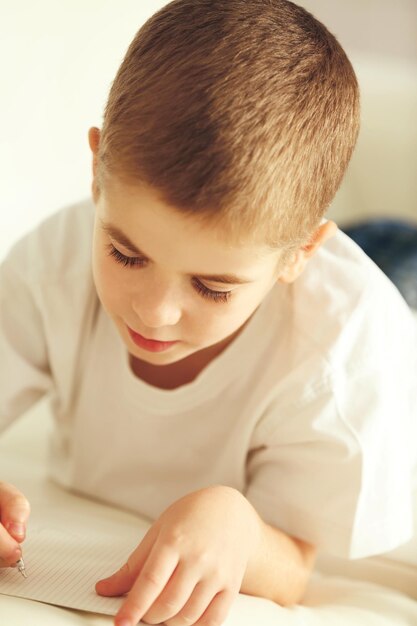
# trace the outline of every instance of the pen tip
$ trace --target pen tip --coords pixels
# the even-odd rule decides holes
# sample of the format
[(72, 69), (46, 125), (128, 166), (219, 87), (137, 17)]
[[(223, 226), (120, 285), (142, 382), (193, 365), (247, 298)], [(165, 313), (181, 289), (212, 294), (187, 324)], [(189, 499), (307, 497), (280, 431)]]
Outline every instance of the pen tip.
[(24, 578), (27, 578), (27, 576), (23, 559), (21, 558), (20, 558), (15, 565)]

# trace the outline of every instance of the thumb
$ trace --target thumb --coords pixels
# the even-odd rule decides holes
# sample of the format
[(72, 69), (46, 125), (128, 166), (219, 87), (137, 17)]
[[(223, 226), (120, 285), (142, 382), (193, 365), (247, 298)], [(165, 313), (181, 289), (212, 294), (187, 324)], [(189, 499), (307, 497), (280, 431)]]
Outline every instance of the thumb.
[(114, 596), (121, 595), (128, 592), (131, 588), (148, 557), (154, 543), (157, 532), (155, 525), (151, 525), (140, 544), (130, 555), (127, 561), (119, 570), (109, 577), (101, 580), (96, 583), (95, 588), (96, 592), (100, 595), (109, 596)]
[(95, 588), (96, 592), (100, 595), (109, 596), (118, 596), (128, 592), (131, 588), (136, 578), (136, 574), (127, 561), (119, 570), (109, 577), (102, 579), (96, 583)]
[(20, 542), (24, 541), (27, 523), (30, 513), (30, 504), (24, 495), (15, 487), (9, 483), (1, 482), (0, 485), (0, 522), (11, 536), (16, 540)]

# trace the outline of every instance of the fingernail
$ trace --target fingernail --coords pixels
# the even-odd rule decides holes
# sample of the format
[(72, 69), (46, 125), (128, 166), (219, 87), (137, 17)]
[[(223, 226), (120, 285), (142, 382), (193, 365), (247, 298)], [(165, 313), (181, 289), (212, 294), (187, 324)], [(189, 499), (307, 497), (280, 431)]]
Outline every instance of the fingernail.
[(17, 563), (22, 557), (22, 552), (20, 548), (17, 548), (13, 554), (13, 559), (14, 563)]
[(119, 621), (116, 622), (117, 626), (132, 626), (132, 622), (131, 621), (126, 619), (121, 619), (123, 620)]
[(8, 526), (8, 530), (19, 536), (23, 536), (25, 533), (25, 528), (23, 524), (13, 522)]

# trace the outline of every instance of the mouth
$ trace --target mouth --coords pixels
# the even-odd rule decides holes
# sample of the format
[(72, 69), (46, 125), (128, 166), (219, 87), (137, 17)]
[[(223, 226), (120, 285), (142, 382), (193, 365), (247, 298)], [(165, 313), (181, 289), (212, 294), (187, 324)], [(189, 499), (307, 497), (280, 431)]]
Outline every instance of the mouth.
[(133, 330), (127, 326), (128, 331), (131, 338), (134, 343), (138, 346), (146, 350), (153, 352), (158, 352), (163, 351), (168, 349), (172, 346), (178, 343), (178, 341), (162, 341), (153, 339), (149, 339), (145, 337)]

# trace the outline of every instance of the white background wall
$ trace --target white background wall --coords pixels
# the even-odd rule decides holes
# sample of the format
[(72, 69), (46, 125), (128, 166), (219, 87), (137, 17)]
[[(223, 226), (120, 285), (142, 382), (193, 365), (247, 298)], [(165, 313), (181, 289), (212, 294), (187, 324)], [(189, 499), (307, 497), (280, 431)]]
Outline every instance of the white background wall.
[[(112, 81), (130, 42), (142, 23), (167, 2), (162, 0), (21, 0), (0, 0), (0, 49), (2, 88), (0, 103), (0, 260), (14, 241), (50, 213), (70, 203), (90, 195), (91, 173), (91, 156), (87, 136), (89, 126), (101, 126), (104, 106)], [(354, 217), (375, 212), (416, 216), (417, 180), (415, 169), (417, 158), (417, 1), (411, 0), (298, 0), (336, 34), (353, 62), (361, 83), (364, 117), (360, 140), (345, 181), (335, 201), (331, 216), (342, 220), (347, 214)]]

